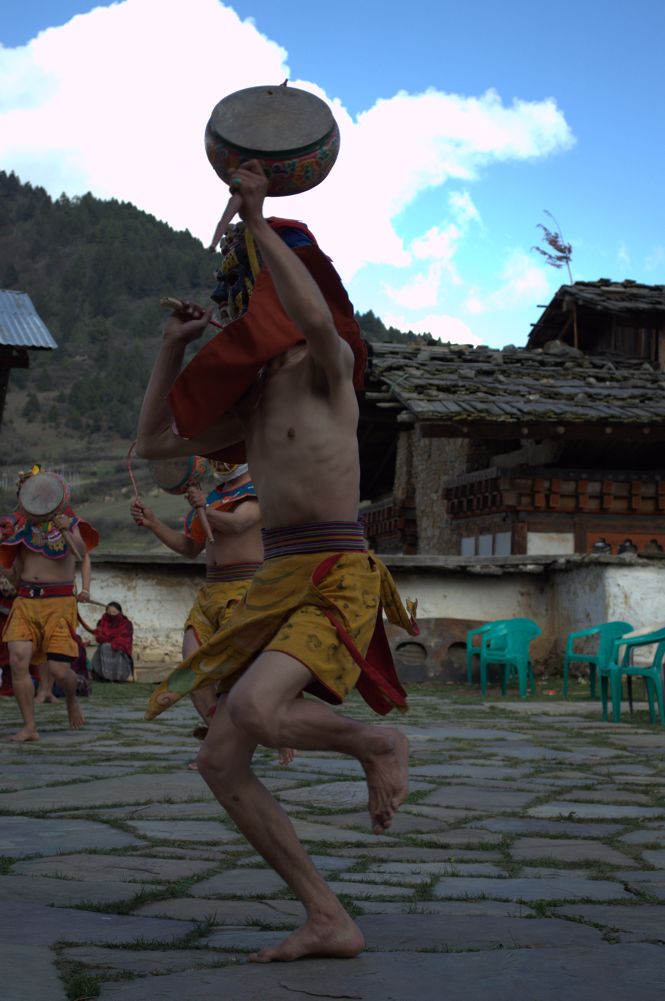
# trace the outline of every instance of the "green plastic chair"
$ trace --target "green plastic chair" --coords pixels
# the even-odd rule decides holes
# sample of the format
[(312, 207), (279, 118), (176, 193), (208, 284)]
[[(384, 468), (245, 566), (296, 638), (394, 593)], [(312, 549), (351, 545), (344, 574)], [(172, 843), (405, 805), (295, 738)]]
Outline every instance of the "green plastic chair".
[[(650, 721), (655, 723), (655, 703), (657, 702), (661, 726), (665, 726), (665, 711), (663, 685), (663, 661), (665, 657), (665, 627), (634, 637), (623, 637), (615, 640), (613, 653), (610, 662), (598, 667), (601, 686), (602, 712), (604, 721), (608, 719), (608, 689), (611, 696), (613, 722), (619, 722), (621, 714), (622, 679), (625, 674), (629, 684), (633, 677), (640, 677), (644, 679), (649, 708)], [(656, 646), (650, 665), (635, 665), (631, 663), (634, 651), (639, 647)]]
[(491, 624), (481, 635), (480, 662), (480, 677), (481, 693), (485, 697), (487, 685), (487, 670), (490, 664), (500, 664), (503, 668), (501, 679), (501, 694), (506, 695), (508, 682), (513, 674), (517, 675), (520, 697), (526, 697), (528, 687), (535, 693), (535, 683), (529, 653), (531, 641), (541, 634), (541, 629), (533, 620), (526, 618), (517, 618)]
[(480, 643), (475, 645), (474, 644), (475, 637), (480, 637), (493, 626), (510, 620), (495, 620), (494, 622), (490, 622), (470, 630), (467, 632), (466, 641), (466, 678), (467, 684), (472, 684), (473, 678), (473, 655), (480, 655), (481, 649)]
[[(593, 700), (596, 696), (596, 678), (597, 670), (601, 664), (608, 664), (611, 660), (614, 649), (614, 641), (627, 633), (634, 631), (634, 627), (629, 623), (621, 621), (612, 621), (586, 629), (572, 632), (568, 635), (567, 640), (563, 668), (563, 697), (568, 699), (569, 671), (570, 664), (578, 662), (588, 665), (589, 671), (590, 696)], [(595, 653), (575, 652), (575, 642), (586, 637), (598, 637), (598, 642)]]

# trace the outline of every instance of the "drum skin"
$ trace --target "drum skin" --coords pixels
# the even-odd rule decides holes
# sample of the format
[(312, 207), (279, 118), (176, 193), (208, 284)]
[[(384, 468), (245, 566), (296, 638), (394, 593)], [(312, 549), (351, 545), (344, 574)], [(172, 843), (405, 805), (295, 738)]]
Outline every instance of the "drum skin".
[(68, 504), (70, 494), (68, 487), (64, 480), (58, 474), (51, 472), (40, 472), (34, 474), (26, 479), (20, 488), (18, 496), (19, 505), (22, 511), (29, 519), (47, 520)]
[(205, 146), (209, 161), (222, 180), (229, 184), (236, 169), (243, 163), (254, 158), (260, 161), (269, 179), (268, 196), (282, 196), (295, 194), (311, 189), (325, 179), (335, 162), (339, 149), (340, 136), (338, 126), (327, 104), (316, 96), (301, 90), (284, 86), (263, 86), (237, 91), (221, 100), (213, 110), (205, 131)]
[(155, 484), (166, 492), (172, 494), (184, 494), (191, 486), (198, 486), (206, 474), (208, 467), (208, 460), (198, 455), (165, 459), (151, 460), (148, 465)]

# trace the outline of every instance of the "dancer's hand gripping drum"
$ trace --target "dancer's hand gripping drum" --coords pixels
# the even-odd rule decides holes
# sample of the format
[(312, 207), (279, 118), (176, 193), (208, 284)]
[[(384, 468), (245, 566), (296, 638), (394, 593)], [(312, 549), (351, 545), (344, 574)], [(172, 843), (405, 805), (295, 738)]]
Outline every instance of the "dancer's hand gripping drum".
[[(209, 161), (221, 179), (230, 185), (235, 171), (244, 162), (255, 159), (260, 162), (268, 178), (268, 196), (281, 196), (297, 194), (315, 187), (328, 175), (338, 155), (340, 139), (339, 129), (330, 109), (326, 103), (311, 93), (284, 85), (247, 88), (233, 93), (222, 99), (213, 110), (205, 132), (205, 147)], [(233, 194), (218, 227), (218, 232), (223, 233), (241, 204), (240, 194)]]
[[(168, 493), (176, 495), (185, 494), (190, 487), (199, 487), (208, 469), (208, 460), (200, 456), (187, 456), (174, 458), (153, 460), (149, 461), (149, 469), (155, 484)], [(213, 534), (204, 508), (200, 507), (197, 510), (203, 526), (208, 541), (213, 542)]]

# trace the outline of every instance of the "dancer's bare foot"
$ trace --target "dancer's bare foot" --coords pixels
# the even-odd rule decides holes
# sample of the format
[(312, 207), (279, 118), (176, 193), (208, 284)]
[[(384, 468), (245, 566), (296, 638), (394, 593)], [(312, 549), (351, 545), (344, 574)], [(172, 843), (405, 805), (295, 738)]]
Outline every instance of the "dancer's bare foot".
[(39, 741), (40, 739), (39, 735), (35, 727), (28, 727), (24, 727), (15, 734), (7, 738), (9, 741), (19, 743), (35, 741)]
[(197, 762), (195, 758), (187, 763), (187, 769), (190, 770), (197, 772), (199, 771), (199, 767)]
[(368, 807), (372, 824), (373, 833), (380, 834), (390, 827), (394, 814), (408, 796), (408, 741), (405, 735), (395, 728), (383, 729), (375, 731), (377, 738), (367, 758), (361, 761), (366, 775), (368, 787)]
[(286, 747), (278, 749), (278, 758), (279, 764), (286, 766), (292, 763), (296, 755), (295, 749)]
[(35, 697), (35, 704), (42, 704), (46, 703), (55, 704), (61, 701), (58, 697), (51, 693), (49, 694), (42, 694), (38, 693)]
[(351, 958), (359, 954), (363, 949), (365, 944), (362, 932), (346, 912), (342, 912), (334, 921), (326, 921), (309, 919), (299, 928), (276, 946), (265, 948), (248, 957), (249, 961), (258, 963), (283, 962), (293, 961), (306, 956), (314, 956), (344, 958)]
[(69, 724), (70, 729), (79, 729), (85, 724), (85, 718), (79, 704), (75, 699), (66, 707), (68, 708)]

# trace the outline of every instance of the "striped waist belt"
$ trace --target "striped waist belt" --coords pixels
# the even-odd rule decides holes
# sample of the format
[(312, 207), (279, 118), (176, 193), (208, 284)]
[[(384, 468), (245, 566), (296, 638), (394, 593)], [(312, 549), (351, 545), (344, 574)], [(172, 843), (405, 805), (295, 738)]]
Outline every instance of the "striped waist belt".
[(20, 581), (17, 588), (17, 593), (18, 597), (29, 598), (44, 598), (69, 597), (74, 595), (74, 586), (73, 582), (46, 582), (42, 583), (25, 581)]
[(368, 545), (364, 536), (363, 525), (359, 522), (323, 522), (296, 525), (262, 530), (264, 545), (265, 560), (291, 555), (322, 552), (362, 552), (367, 550)]
[(206, 581), (210, 583), (251, 579), (261, 564), (254, 562), (223, 565), (210, 565), (206, 567)]

